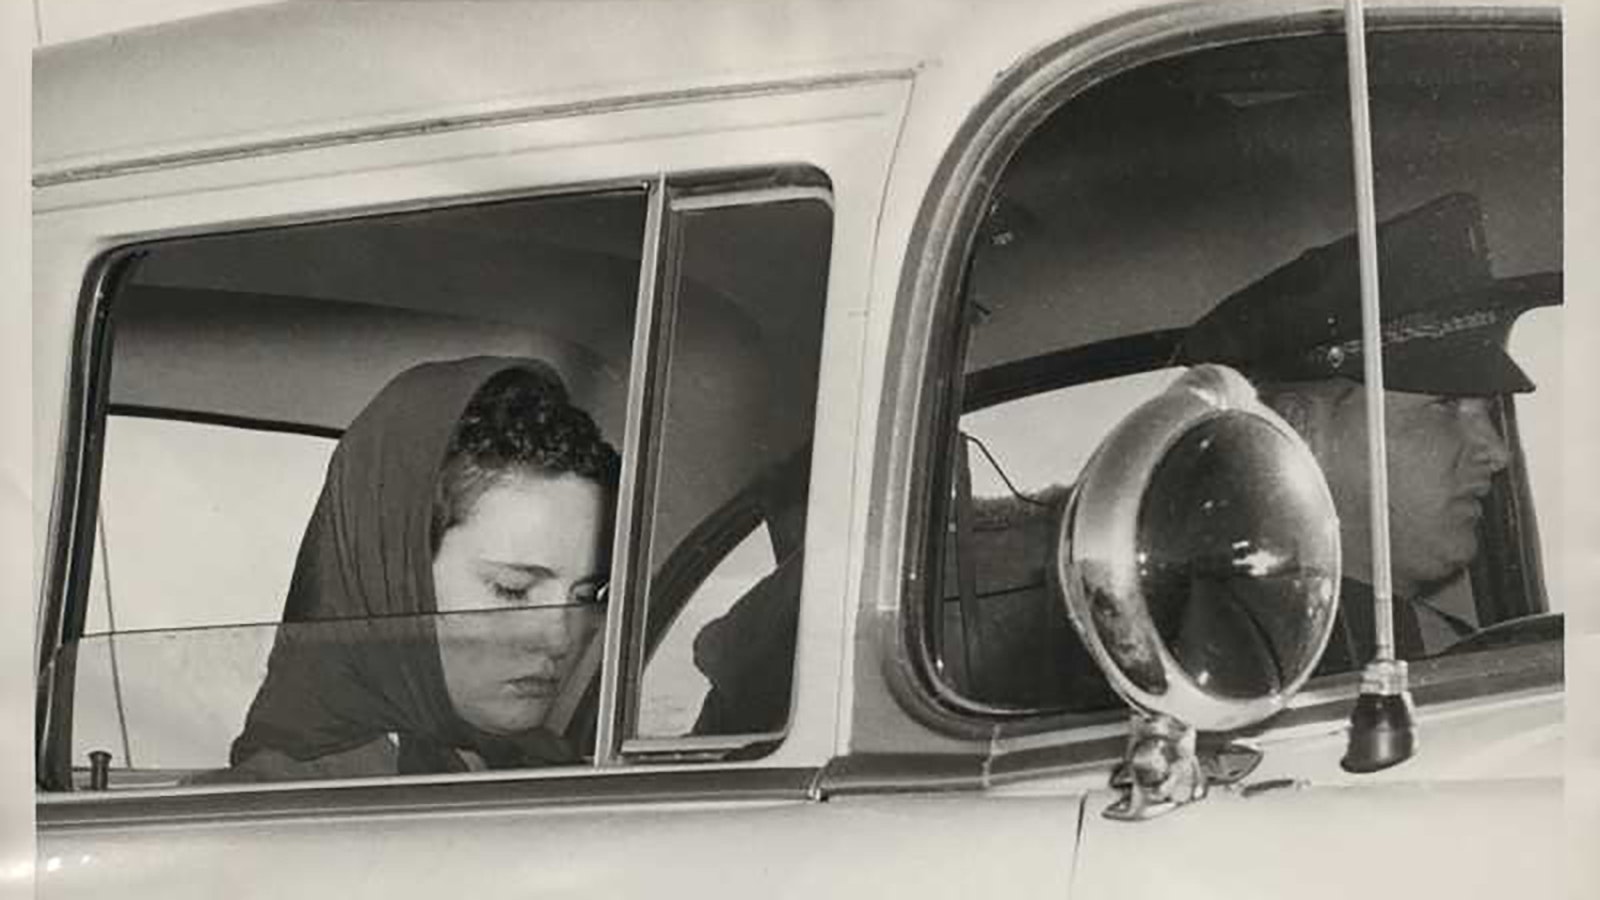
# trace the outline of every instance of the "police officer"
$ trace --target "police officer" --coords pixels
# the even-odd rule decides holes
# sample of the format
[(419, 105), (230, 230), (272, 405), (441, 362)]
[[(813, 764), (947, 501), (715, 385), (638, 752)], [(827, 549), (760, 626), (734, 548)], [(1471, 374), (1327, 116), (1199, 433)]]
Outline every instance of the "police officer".
[[(1492, 276), (1480, 207), (1473, 196), (1459, 193), (1441, 197), (1378, 225), (1391, 535), (1391, 569), (1396, 605), (1396, 652), (1402, 658), (1415, 658), (1440, 648), (1425, 646), (1420, 615), (1436, 616), (1460, 636), (1472, 626), (1426, 603), (1429, 594), (1464, 570), (1479, 552), (1479, 526), (1494, 476), (1511, 463), (1512, 451), (1496, 424), (1497, 397), (1535, 388), (1504, 349), (1515, 316), (1530, 307), (1562, 303), (1562, 275), (1541, 273), (1503, 279)], [(1354, 234), (1311, 250), (1225, 299), (1189, 329), (1180, 345), (1180, 361), (1227, 363), (1251, 377), (1263, 399), (1304, 437), (1325, 473), (1341, 522), (1344, 575), (1340, 616), (1320, 671), (1339, 671), (1363, 665), (1374, 653), (1366, 410), (1363, 380), (1358, 252)]]

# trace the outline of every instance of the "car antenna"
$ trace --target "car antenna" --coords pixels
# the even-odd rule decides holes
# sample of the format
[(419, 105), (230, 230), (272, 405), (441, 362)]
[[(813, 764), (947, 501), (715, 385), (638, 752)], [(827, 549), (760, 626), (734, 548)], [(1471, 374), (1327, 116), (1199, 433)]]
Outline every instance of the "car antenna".
[(1406, 663), (1396, 658), (1390, 549), (1382, 345), (1373, 168), (1363, 0), (1346, 0), (1346, 40), (1356, 196), (1367, 430), (1376, 654), (1363, 670), (1360, 689), (1351, 717), (1347, 749), (1340, 765), (1349, 772), (1375, 772), (1410, 759), (1416, 748), (1414, 717)]

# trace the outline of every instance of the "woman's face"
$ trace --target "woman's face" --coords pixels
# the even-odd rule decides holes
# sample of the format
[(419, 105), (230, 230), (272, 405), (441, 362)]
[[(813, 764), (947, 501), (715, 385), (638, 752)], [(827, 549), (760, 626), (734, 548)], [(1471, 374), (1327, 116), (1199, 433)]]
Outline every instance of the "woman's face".
[(439, 617), (437, 623), (438, 646), (447, 692), (458, 714), (471, 725), (489, 733), (512, 734), (542, 724), (559, 689), (604, 617), (596, 596), (604, 578), (603, 491), (596, 482), (570, 473), (551, 476), (516, 472), (499, 479), (486, 490), (462, 520), (443, 534), (432, 568)]

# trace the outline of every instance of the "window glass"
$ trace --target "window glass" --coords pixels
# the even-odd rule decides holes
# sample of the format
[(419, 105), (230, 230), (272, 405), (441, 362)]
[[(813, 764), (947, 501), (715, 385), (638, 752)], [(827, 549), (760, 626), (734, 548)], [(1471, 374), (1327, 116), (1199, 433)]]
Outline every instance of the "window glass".
[[(1006, 498), (1013, 490), (1025, 494), (1035, 494), (1062, 483), (1060, 473), (1079, 471), (1102, 440), (1130, 409), (1163, 390), (1181, 370), (1166, 368), (1041, 393), (962, 415), (960, 429), (972, 444), (968, 449), (974, 498)], [(1074, 412), (1071, 428), (1063, 427), (1058, 418), (1064, 408)]]
[[(1365, 521), (1365, 455), (1355, 434), (1360, 351), (1347, 355), (1342, 341), (1359, 333), (1359, 312), (1346, 318), (1331, 298), (1357, 295), (1354, 278), (1333, 284), (1356, 223), (1343, 36), (1320, 35), (1239, 43), (1175, 56), (1126, 71), (1068, 99), (1029, 132), (997, 179), (964, 282), (957, 431), (942, 437), (928, 556), (933, 567), (923, 641), (934, 675), (975, 712), (1100, 709), (1118, 706), (1071, 626), (1049, 575), (1070, 488), (1104, 435), (1140, 402), (1156, 395), (1189, 362), (1224, 362), (1241, 369), (1311, 442), (1345, 525)], [(1369, 38), (1369, 72), (1386, 309), (1391, 505), (1401, 656), (1416, 659), (1440, 653), (1485, 628), (1561, 605), (1546, 597), (1539, 558), (1553, 559), (1545, 480), (1558, 470), (1547, 404), (1559, 405), (1559, 341), (1536, 336), (1561, 300), (1561, 40), (1558, 32), (1379, 28)], [(1370, 570), (1365, 529), (1345, 527), (1343, 609), (1320, 672), (1355, 668), (1370, 656)], [(1522, 366), (1539, 389), (1522, 394), (1494, 350), (1514, 320), (1508, 358)], [(1291, 409), (1338, 412), (1325, 419), (1288, 416)], [(1300, 288), (1321, 277), (1321, 293)]]
[(648, 662), (644, 674), (639, 733), (646, 736), (673, 737), (691, 734), (700, 715), (711, 683), (696, 665), (694, 640), (709, 625), (727, 616), (735, 602), (746, 596), (777, 568), (772, 538), (764, 522), (759, 524), (717, 565), (685, 603)]
[[(832, 222), (831, 206), (822, 192), (803, 188), (800, 196), (697, 197), (676, 212), (670, 264), (675, 291), (667, 305), (665, 378), (661, 391), (661, 431), (655, 451), (648, 594), (652, 621), (678, 619), (677, 632), (689, 623), (675, 611), (685, 606), (701, 617), (710, 605), (729, 605), (727, 612), (696, 632), (692, 658), (710, 687), (690, 729), (695, 735), (766, 733), (781, 730), (787, 718), (800, 590), (800, 569)], [(708, 522), (757, 522), (766, 548), (728, 558), (707, 576), (703, 571)], [(644, 696), (660, 696), (673, 669), (656, 665), (645, 669)], [(685, 731), (655, 718), (638, 722), (637, 737), (676, 737)], [(719, 448), (716, 465), (708, 465), (707, 447)]]
[(580, 763), (589, 755), (595, 711), (575, 666), (604, 619), (611, 521), (624, 434), (645, 223), (645, 191), (514, 200), (163, 242), (142, 248), (109, 297), (109, 378), (95, 427), (101, 444), (93, 556), (70, 603), (83, 605), (83, 634), (56, 653), (48, 786), (89, 785), (92, 751), (109, 753), (109, 788), (363, 776)]
[[(1075, 641), (1063, 606), (1055, 598), (1047, 569), (1053, 557), (1057, 521), (1072, 485), (1070, 480), (1127, 411), (1160, 391), (1180, 370), (1165, 368), (1046, 391), (966, 413), (961, 417), (957, 459), (971, 487), (965, 489), (958, 474), (947, 531), (945, 576), (937, 629), (946, 676), (967, 696), (996, 705), (1070, 706), (1084, 711), (1110, 701), (1103, 682), (1092, 668), (1081, 665), (1065, 669), (1062, 647)], [(1060, 420), (1065, 410), (1072, 413), (1070, 426)]]
[(101, 491), (95, 587), (88, 611), (88, 632), (117, 630), (138, 631), (275, 622), (279, 617), (298, 545), (322, 482), (335, 441), (324, 437), (112, 414), (107, 420)]
[[(827, 191), (809, 187), (724, 190), (699, 178), (691, 191), (668, 184), (664, 229), (646, 231), (646, 189), (516, 200), (164, 242), (143, 247), (110, 296), (110, 377), (94, 427), (101, 445), (93, 546), (71, 598), (85, 626), (55, 654), (46, 786), (98, 787), (93, 759), (105, 758), (110, 789), (572, 765), (593, 760), (617, 498), (630, 464), (647, 514), (630, 539), (643, 561), (635, 596), (644, 655), (619, 695), (634, 719), (630, 740), (779, 733), (787, 716), (832, 216)], [(641, 264), (649, 241), (660, 241), (659, 325), (636, 347)], [(644, 435), (640, 460), (621, 460), (617, 453), (631, 428)], [(651, 375), (632, 372), (635, 359), (649, 359)]]
[(158, 760), (162, 767), (187, 771), (226, 767), (228, 747), (265, 672), (275, 622), (281, 614), (297, 548), (335, 442), (327, 438), (113, 414), (107, 420), (95, 562), (89, 589), (85, 637), (79, 647), (72, 759), (84, 762), (92, 750), (106, 750), (135, 770), (141, 759)]
[(269, 625), (103, 632), (86, 636), (77, 647), (77, 678), (73, 725), (74, 782), (81, 788), (86, 785), (91, 752), (110, 752), (116, 786), (173, 785), (184, 779), (229, 766), (229, 746), (244, 724), (246, 711), (263, 680), (278, 626)]

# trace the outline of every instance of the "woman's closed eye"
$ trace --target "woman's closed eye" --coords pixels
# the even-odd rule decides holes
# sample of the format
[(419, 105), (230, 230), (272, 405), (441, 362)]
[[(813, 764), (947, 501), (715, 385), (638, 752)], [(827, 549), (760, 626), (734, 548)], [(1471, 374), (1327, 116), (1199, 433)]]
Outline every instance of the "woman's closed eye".
[(498, 599), (505, 602), (519, 604), (527, 602), (529, 594), (534, 586), (532, 582), (524, 581), (509, 583), (496, 579), (490, 579), (490, 592)]
[(609, 597), (609, 585), (602, 580), (590, 580), (574, 585), (569, 596), (570, 602), (577, 604), (605, 606)]
[(478, 574), (485, 591), (498, 603), (519, 606), (532, 604), (540, 599), (541, 587), (556, 577), (555, 573), (543, 566), (506, 564), (486, 561), (480, 568)]
[(556, 605), (605, 605), (609, 591), (608, 586), (602, 577), (592, 577), (573, 583), (560, 592), (549, 588), (558, 587), (558, 574), (541, 566), (494, 566), (482, 573), (484, 584), (491, 595), (501, 604), (521, 606)]

